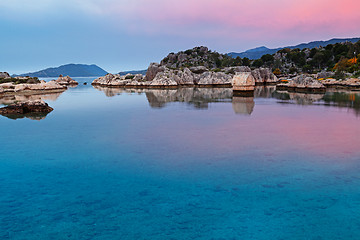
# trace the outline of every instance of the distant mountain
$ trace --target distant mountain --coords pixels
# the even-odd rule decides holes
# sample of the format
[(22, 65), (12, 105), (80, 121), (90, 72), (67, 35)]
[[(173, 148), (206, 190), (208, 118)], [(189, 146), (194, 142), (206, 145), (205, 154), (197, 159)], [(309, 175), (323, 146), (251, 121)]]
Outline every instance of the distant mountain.
[(57, 77), (61, 74), (64, 75), (68, 75), (71, 77), (86, 77), (99, 76), (103, 76), (107, 74), (107, 72), (101, 68), (96, 65), (74, 64), (66, 64), (68, 65), (63, 65), (59, 67), (49, 68), (36, 72), (22, 74), (13, 76), (20, 76), (41, 77)]
[(148, 70), (134, 70), (132, 71), (127, 71), (119, 72), (120, 75), (132, 74), (136, 75), (134, 74), (140, 74), (145, 75), (147, 71)]
[(343, 39), (336, 38), (326, 41), (315, 41), (307, 43), (303, 43), (295, 46), (290, 46), (273, 49), (270, 49), (264, 46), (248, 50), (244, 52), (240, 53), (232, 52), (227, 54), (235, 59), (238, 56), (242, 58), (246, 57), (250, 59), (258, 59), (267, 54), (273, 54), (282, 49), (287, 48), (294, 49), (298, 48), (302, 50), (302, 49), (307, 48), (314, 48), (322, 46), (324, 47), (330, 44), (334, 44), (344, 42), (350, 42), (354, 43), (360, 40), (360, 38), (349, 38)]

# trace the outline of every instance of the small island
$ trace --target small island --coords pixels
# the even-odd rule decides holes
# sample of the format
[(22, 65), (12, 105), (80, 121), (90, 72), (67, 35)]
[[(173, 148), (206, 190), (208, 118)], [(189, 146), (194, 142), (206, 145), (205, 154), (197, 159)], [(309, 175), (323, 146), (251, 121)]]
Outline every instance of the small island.
[[(282, 49), (272, 55), (268, 54), (264, 55), (259, 59), (253, 60), (238, 57), (234, 58), (229, 55), (215, 52), (203, 46), (176, 53), (171, 53), (159, 63), (151, 63), (147, 70), (146, 75), (138, 74), (129, 74), (125, 75), (115, 74), (108, 74), (93, 81), (91, 85), (106, 87), (155, 88), (202, 87), (234, 87), (234, 83), (244, 82), (233, 89), (249, 89), (256, 85), (277, 85), (278, 89), (299, 92), (325, 92), (327, 88), (337, 88), (356, 89), (360, 88), (360, 69), (358, 60), (360, 56), (355, 54), (360, 51), (360, 41), (355, 43), (349, 42), (330, 44), (325, 47), (298, 49)], [(250, 75), (255, 80), (250, 84), (240, 77)]]

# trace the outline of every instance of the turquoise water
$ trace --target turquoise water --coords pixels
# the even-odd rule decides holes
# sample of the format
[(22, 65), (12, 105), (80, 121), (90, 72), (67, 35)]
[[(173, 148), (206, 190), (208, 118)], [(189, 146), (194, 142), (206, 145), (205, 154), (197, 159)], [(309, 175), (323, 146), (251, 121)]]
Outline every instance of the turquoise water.
[[(306, 95), (277, 92), (272, 88), (258, 88), (255, 98), (232, 98), (230, 89), (135, 90), (99, 89), (81, 84), (61, 94), (43, 97), (55, 110), (39, 122), (27, 118), (15, 120), (0, 116), (1, 135), (0, 176), (0, 239), (317, 239), (360, 239), (360, 143), (359, 92), (330, 92), (325, 95)], [(90, 83), (92, 79), (79, 79)]]

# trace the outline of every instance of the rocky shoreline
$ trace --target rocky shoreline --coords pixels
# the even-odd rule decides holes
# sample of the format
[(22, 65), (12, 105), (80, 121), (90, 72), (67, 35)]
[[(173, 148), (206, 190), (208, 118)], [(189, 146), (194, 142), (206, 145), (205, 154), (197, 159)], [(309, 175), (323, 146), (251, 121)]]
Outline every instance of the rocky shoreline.
[(41, 80), (41, 81), (36, 78), (24, 77), (18, 77), (12, 78), (9, 74), (1, 72), (0, 75), (1, 76), (0, 80), (5, 83), (0, 83), (0, 96), (7, 96), (17, 94), (23, 94), (32, 95), (48, 93), (55, 93), (62, 92), (67, 90), (67, 86), (75, 86), (79, 84), (74, 80), (68, 76), (63, 77), (61, 74), (57, 80), (52, 80), (48, 82)]
[(270, 69), (263, 68), (252, 70), (248, 67), (242, 66), (225, 68), (220, 71), (209, 70), (203, 66), (193, 67), (181, 69), (173, 69), (153, 62), (149, 67), (145, 76), (138, 74), (134, 75), (128, 74), (124, 76), (117, 74), (107, 74), (106, 76), (95, 79), (92, 83), (92, 85), (112, 87), (146, 88), (175, 88), (183, 86), (192, 87), (232, 87), (232, 82), (235, 75), (244, 72), (250, 73), (254, 78), (256, 84), (275, 84), (278, 82), (278, 78), (272, 73)]

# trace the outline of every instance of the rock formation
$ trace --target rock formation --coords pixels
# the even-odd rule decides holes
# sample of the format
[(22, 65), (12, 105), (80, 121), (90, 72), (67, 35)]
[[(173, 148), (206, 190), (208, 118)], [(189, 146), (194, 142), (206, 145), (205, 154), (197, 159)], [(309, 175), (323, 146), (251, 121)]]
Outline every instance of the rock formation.
[(278, 79), (273, 73), (270, 69), (266, 68), (259, 68), (252, 71), (252, 74), (255, 79), (256, 85), (257, 85), (276, 84), (279, 80)]
[(11, 76), (6, 72), (0, 72), (0, 79), (11, 78)]
[(234, 94), (244, 95), (248, 95), (252, 96), (254, 92), (255, 86), (255, 80), (251, 72), (241, 72), (243, 73), (238, 73), (233, 77), (232, 82), (232, 83)]
[(61, 92), (66, 90), (67, 88), (61, 85), (54, 81), (47, 82), (41, 81), (40, 83), (34, 84), (15, 84), (11, 82), (7, 83), (0, 84), (0, 95), (4, 95), (20, 93), (25, 93), (23, 92), (29, 93), (33, 93), (35, 94), (47, 92)]
[(78, 85), (78, 82), (74, 80), (70, 77), (68, 76), (64, 76), (60, 75), (58, 79), (54, 81), (57, 83), (64, 86), (73, 85)]
[(348, 78), (350, 79), (343, 80), (327, 79), (322, 81), (322, 82), (326, 87), (333, 88), (350, 88), (348, 89), (356, 88), (354, 89), (360, 88), (360, 79), (354, 78)]
[(48, 104), (42, 101), (25, 101), (27, 102), (23, 102), (14, 104), (1, 108), (0, 109), (0, 114), (9, 118), (14, 119), (22, 118), (27, 117), (33, 119), (39, 120), (45, 118), (47, 114), (53, 111), (53, 108), (49, 107)]
[(326, 90), (325, 86), (319, 81), (310, 76), (306, 75), (299, 75), (291, 80), (287, 83), (282, 83), (277, 85), (277, 90), (285, 90), (299, 92), (325, 92)]

